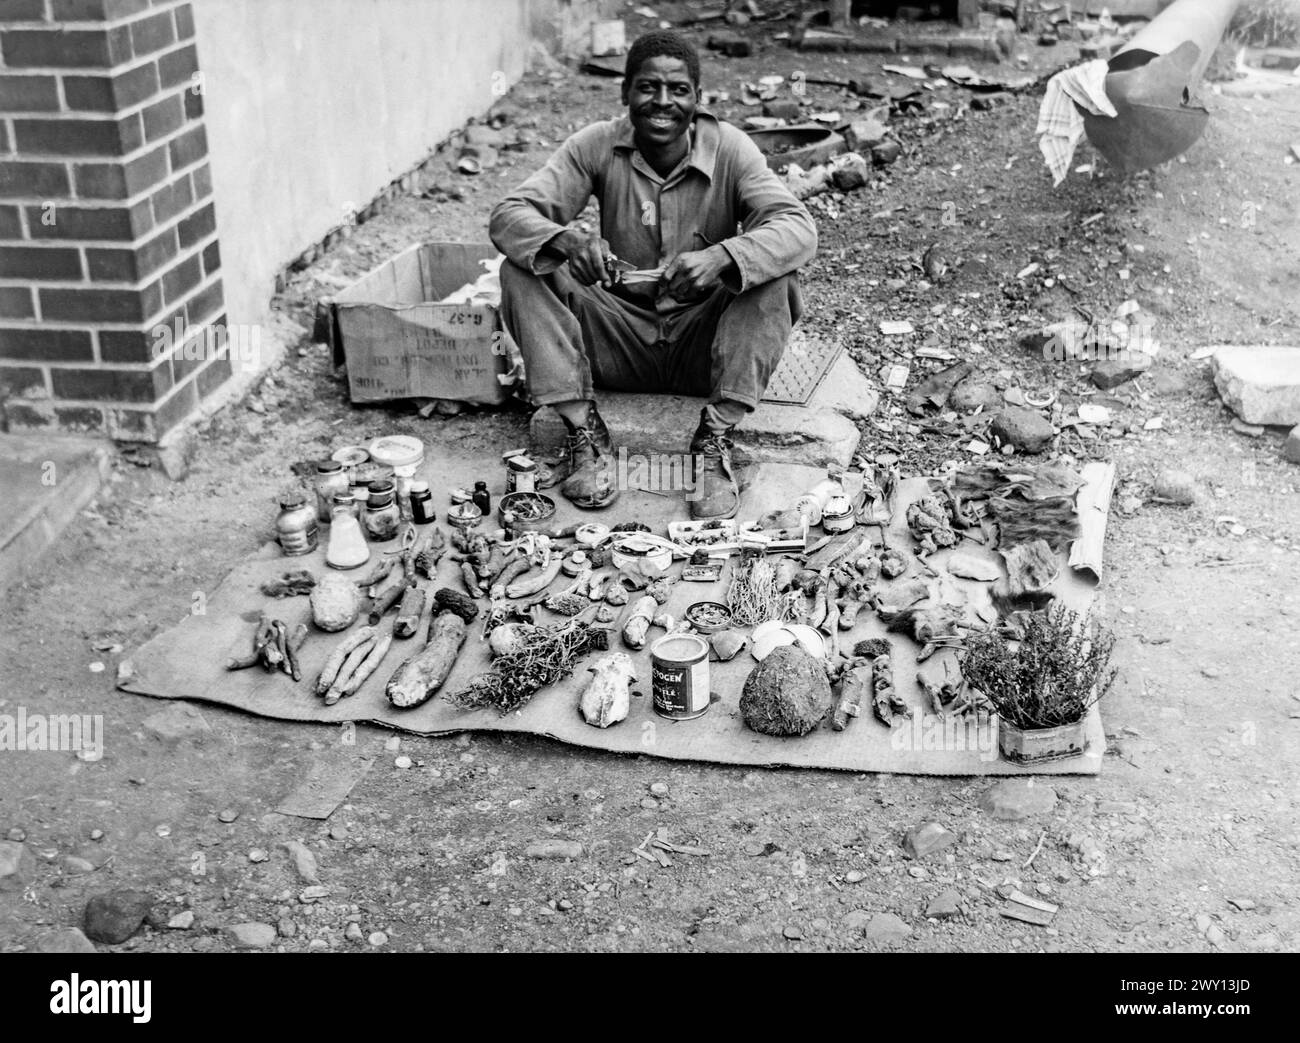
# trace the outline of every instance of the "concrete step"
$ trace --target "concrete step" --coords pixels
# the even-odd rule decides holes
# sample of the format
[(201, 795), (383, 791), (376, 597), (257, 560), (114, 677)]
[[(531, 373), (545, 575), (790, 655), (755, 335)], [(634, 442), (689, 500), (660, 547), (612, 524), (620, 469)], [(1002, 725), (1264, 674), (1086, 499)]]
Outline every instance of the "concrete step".
[[(762, 403), (735, 432), (736, 447), (743, 458), (755, 462), (804, 465), (813, 467), (848, 466), (861, 438), (856, 422), (873, 414), (880, 397), (846, 354), (840, 356), (806, 406)], [(598, 405), (616, 444), (638, 453), (684, 454), (696, 428), (705, 399), (682, 396), (597, 391)], [(546, 406), (532, 415), (530, 437), (534, 451), (548, 452), (561, 446), (566, 432), (556, 412)]]
[(5, 505), (0, 521), (0, 590), (18, 580), (96, 495), (111, 471), (111, 446), (107, 442), (71, 436), (37, 436), (0, 433), (0, 489)]

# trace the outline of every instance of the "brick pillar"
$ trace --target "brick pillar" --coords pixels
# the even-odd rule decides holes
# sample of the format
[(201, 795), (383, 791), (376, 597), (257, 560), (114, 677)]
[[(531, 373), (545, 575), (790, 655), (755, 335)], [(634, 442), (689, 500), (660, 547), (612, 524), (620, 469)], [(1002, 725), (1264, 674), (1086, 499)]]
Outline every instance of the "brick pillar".
[(191, 3), (170, 0), (0, 0), (0, 406), (10, 430), (95, 431), (120, 440), (155, 442), (232, 374), (226, 346), (204, 331), (226, 323)]

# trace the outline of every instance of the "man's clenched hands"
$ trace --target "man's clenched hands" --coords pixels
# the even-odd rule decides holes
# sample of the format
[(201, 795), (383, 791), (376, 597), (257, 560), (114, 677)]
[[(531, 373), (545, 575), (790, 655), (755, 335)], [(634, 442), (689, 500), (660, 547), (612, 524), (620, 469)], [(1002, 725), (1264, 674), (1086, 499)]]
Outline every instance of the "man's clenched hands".
[(679, 254), (667, 267), (662, 278), (662, 283), (666, 294), (680, 301), (692, 300), (721, 286), (722, 276), (735, 267), (733, 259), (727, 250), (718, 244), (699, 251), (690, 251)]
[(606, 259), (612, 255), (607, 241), (595, 234), (587, 234), (571, 229), (559, 234), (548, 244), (568, 260), (571, 274), (581, 285), (590, 286), (598, 283), (608, 289), (612, 284), (611, 274), (606, 265)]

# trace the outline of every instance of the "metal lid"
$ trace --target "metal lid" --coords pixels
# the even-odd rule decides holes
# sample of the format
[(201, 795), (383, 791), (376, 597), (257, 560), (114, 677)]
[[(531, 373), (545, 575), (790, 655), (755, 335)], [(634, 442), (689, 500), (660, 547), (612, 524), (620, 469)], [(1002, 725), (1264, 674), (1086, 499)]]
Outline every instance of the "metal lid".
[(317, 473), (325, 474), (328, 473), (334, 473), (342, 471), (343, 467), (342, 463), (332, 459), (327, 460), (319, 460), (316, 464)]
[(421, 440), (410, 436), (393, 435), (378, 438), (369, 445), (371, 459), (379, 463), (394, 467), (405, 467), (417, 464), (424, 459), (424, 446)]

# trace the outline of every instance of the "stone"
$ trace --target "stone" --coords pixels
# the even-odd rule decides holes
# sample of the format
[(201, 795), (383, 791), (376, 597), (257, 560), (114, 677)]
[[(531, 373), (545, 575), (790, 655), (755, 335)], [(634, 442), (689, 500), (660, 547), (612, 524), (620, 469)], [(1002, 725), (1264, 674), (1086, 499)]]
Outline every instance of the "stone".
[(804, 937), (802, 929), (794, 925), (789, 925), (783, 928), (783, 937), (788, 940), (799, 940)]
[(896, 161), (901, 154), (901, 146), (896, 140), (888, 139), (871, 149), (872, 162), (877, 166), (884, 166), (889, 165)]
[(526, 857), (536, 859), (577, 859), (583, 855), (583, 846), (578, 842), (559, 839), (548, 839), (535, 842), (527, 846), (524, 853)]
[(93, 863), (86, 859), (71, 855), (65, 857), (63, 861), (63, 865), (66, 872), (73, 875), (82, 875), (94, 872), (96, 867)]
[(290, 855), (294, 863), (296, 871), (304, 884), (315, 885), (320, 884), (319, 871), (315, 856), (305, 845), (298, 841), (293, 840), (283, 842), (279, 845)]
[(1180, 374), (1162, 370), (1150, 374), (1149, 380), (1149, 387), (1152, 394), (1157, 395), (1167, 395), (1181, 393), (1188, 389), (1188, 380)]
[(1004, 443), (1031, 454), (1039, 453), (1050, 444), (1055, 435), (1055, 430), (1050, 422), (1035, 410), (1017, 406), (1007, 406), (994, 415), (989, 431)]
[(176, 703), (147, 717), (143, 722), (144, 729), (161, 741), (168, 743), (176, 743), (189, 739), (199, 739), (210, 733), (211, 728), (196, 708), (184, 703)]
[(856, 870), (850, 870), (845, 877), (845, 881), (850, 884), (856, 884), (861, 882), (866, 879), (866, 875), (864, 872)]
[(0, 841), (0, 893), (20, 892), (31, 882), (36, 866), (35, 858), (25, 844), (12, 840)]
[(195, 921), (195, 915), (193, 911), (188, 909), (182, 911), (169, 919), (166, 924), (167, 928), (177, 930), (187, 930), (191, 928)]
[(1283, 448), (1283, 457), (1289, 461), (1295, 463), (1300, 463), (1300, 425), (1298, 425), (1290, 431)]
[(668, 784), (661, 782), (655, 782), (650, 785), (649, 789), (651, 794), (657, 797), (668, 797), (670, 790)]
[(1139, 376), (1150, 368), (1152, 361), (1150, 356), (1140, 352), (1130, 351), (1123, 353), (1121, 357), (1104, 359), (1096, 363), (1090, 375), (1091, 382), (1101, 390), (1110, 390)]
[(865, 929), (866, 925), (872, 920), (872, 914), (864, 909), (852, 910), (845, 915), (841, 921), (842, 926), (847, 930), (851, 932), (859, 932)]
[(1003, 395), (991, 384), (969, 378), (958, 383), (953, 389), (947, 401), (948, 407), (961, 413), (973, 413), (982, 408), (986, 412), (991, 412), (1001, 407), (1003, 403)]
[(367, 943), (373, 947), (380, 947), (387, 944), (388, 940), (387, 934), (382, 931), (376, 931), (367, 936)]
[(864, 928), (864, 935), (868, 940), (881, 944), (899, 943), (908, 939), (912, 932), (910, 927), (906, 922), (896, 915), (891, 913), (881, 913), (873, 916)]
[(92, 943), (81, 930), (73, 927), (67, 927), (44, 934), (33, 943), (31, 951), (45, 953), (72, 954), (93, 953), (97, 951)]
[(1017, 821), (1051, 812), (1057, 804), (1057, 793), (1051, 786), (1045, 785), (1033, 779), (1009, 779), (998, 783), (985, 792), (981, 798), (980, 805), (993, 818), (1004, 821)]
[(344, 935), (347, 940), (354, 942), (360, 942), (364, 940), (364, 935), (358, 923), (354, 922), (350, 922), (345, 929)]
[(961, 914), (962, 895), (954, 888), (949, 888), (943, 892), (929, 903), (926, 910), (926, 918), (945, 919), (957, 916)]
[(305, 904), (310, 904), (329, 896), (331, 894), (331, 890), (328, 886), (316, 884), (302, 889), (299, 893), (299, 901)]
[(835, 158), (832, 164), (831, 182), (836, 189), (843, 192), (852, 191), (865, 187), (869, 179), (869, 167), (867, 162), (858, 152), (850, 152)]
[(276, 928), (269, 924), (258, 922), (248, 922), (226, 926), (224, 935), (232, 945), (240, 949), (266, 949), (275, 943), (277, 936)]
[(863, 154), (886, 142), (889, 131), (887, 126), (883, 121), (870, 117), (866, 117), (851, 122), (845, 133), (846, 140), (850, 149)]
[(793, 99), (779, 99), (765, 102), (762, 107), (763, 115), (774, 118), (795, 121), (802, 120), (802, 108), (798, 101)]
[(1205, 937), (1208, 942), (1216, 947), (1222, 947), (1227, 938), (1224, 933), (1218, 926), (1212, 925), (1205, 931)]
[(121, 889), (94, 896), (87, 903), (83, 918), (83, 931), (90, 940), (110, 944), (119, 944), (127, 940), (138, 931), (152, 908), (153, 900), (149, 894), (137, 890)]
[(1239, 418), (1234, 417), (1230, 426), (1234, 431), (1247, 437), (1258, 439), (1264, 435), (1266, 429), (1263, 425), (1257, 424), (1249, 424)]
[(955, 844), (957, 840), (957, 836), (937, 822), (928, 822), (915, 827), (905, 835), (903, 842), (903, 849), (911, 858), (920, 859)]
[(1300, 346), (1223, 346), (1210, 357), (1215, 386), (1223, 401), (1243, 420), (1250, 424), (1295, 426), (1300, 423)]
[(286, 938), (291, 938), (295, 936), (297, 932), (297, 925), (290, 919), (286, 918), (282, 918), (277, 921), (276, 929), (279, 936)]

